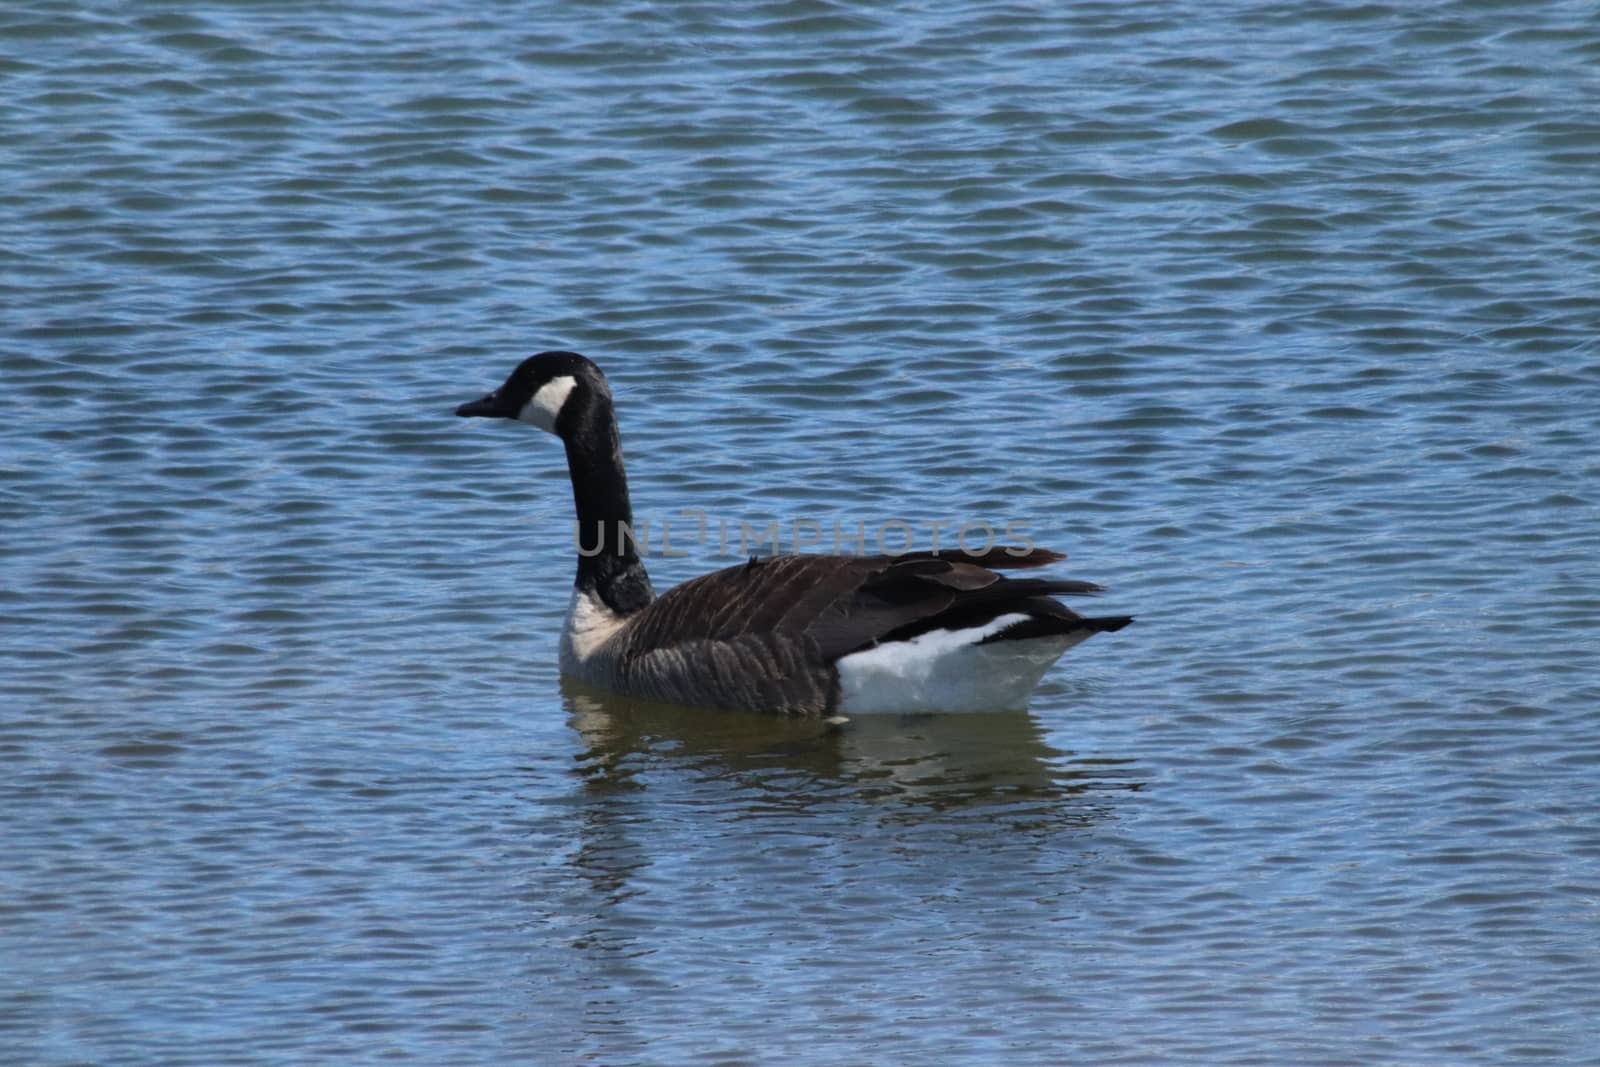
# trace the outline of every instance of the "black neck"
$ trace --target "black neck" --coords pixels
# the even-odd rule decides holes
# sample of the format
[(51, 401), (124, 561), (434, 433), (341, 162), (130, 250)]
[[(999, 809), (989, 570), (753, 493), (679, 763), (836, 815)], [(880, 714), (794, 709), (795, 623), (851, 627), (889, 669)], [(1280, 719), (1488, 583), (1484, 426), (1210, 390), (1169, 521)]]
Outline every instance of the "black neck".
[(575, 502), (578, 563), (576, 586), (581, 590), (595, 592), (610, 609), (624, 616), (639, 611), (653, 600), (653, 590), (632, 535), (632, 514), (615, 417), (608, 397), (592, 396), (582, 410), (576, 411), (564, 438)]

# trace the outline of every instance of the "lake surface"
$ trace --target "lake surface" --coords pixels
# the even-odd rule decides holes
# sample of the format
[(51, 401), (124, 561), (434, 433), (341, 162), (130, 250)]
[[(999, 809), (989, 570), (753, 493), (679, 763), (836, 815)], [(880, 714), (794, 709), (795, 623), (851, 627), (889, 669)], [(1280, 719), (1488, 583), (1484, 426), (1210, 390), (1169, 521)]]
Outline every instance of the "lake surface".
[[(592, 3), (16, 2), (0, 11), (0, 1044), (14, 1064), (1283, 1064), (1600, 1064), (1600, 455), (1600, 27), (1590, 3)], [(1140, 619), (1067, 655), (1025, 713), (817, 723), (640, 706), (560, 687), (554, 653), (572, 576), (569, 490), (558, 444), (524, 427), (452, 418), (530, 352), (577, 348), (610, 373), (658, 589), (738, 558), (717, 530), (877, 534), (987, 522), (1072, 554), (1055, 572), (1110, 586), (1093, 611)]]

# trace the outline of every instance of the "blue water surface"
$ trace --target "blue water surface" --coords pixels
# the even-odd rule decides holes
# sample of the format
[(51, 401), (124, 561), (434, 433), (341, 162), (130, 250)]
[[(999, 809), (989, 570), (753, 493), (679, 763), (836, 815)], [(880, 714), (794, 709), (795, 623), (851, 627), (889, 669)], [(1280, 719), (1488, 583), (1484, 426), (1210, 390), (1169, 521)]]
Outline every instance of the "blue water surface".
[[(0, 10), (0, 1048), (16, 1064), (1283, 1064), (1600, 1064), (1600, 657), (1596, 429), (1600, 400), (1600, 27), (1590, 3), (1008, 3), (550, 3), (17, 0)], [(522, 427), (452, 418), (530, 352), (577, 348), (609, 373), (658, 589), (741, 557), (720, 531), (831, 532), (931, 536), (980, 522), (1071, 553), (1057, 571), (1111, 587), (1092, 610), (1140, 620), (1069, 654), (1024, 713), (816, 723), (643, 706), (560, 686), (554, 651), (571, 584), (570, 495), (559, 445)]]

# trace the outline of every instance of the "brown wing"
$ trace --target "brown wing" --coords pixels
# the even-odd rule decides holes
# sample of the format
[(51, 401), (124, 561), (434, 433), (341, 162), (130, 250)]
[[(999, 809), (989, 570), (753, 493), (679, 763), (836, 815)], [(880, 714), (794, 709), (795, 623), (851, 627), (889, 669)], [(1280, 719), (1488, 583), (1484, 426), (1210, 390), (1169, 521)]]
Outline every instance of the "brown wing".
[(1053, 593), (1092, 593), (1099, 588), (1084, 582), (1004, 578), (985, 567), (956, 558), (916, 554), (899, 557), (792, 555), (758, 559), (691, 580), (667, 592), (630, 620), (620, 663), (632, 689), (667, 701), (817, 713), (828, 706), (834, 698), (834, 660), (890, 637), (903, 637), (937, 627), (942, 619), (991, 618), (1012, 609), (1037, 610), (1038, 599)]

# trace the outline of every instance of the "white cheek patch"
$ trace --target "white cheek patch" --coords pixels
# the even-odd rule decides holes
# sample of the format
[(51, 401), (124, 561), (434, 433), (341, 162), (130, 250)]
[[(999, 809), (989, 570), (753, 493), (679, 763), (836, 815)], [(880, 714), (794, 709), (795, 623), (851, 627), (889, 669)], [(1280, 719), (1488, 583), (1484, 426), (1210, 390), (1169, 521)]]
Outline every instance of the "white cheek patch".
[(575, 377), (564, 375), (552, 379), (541, 386), (525, 405), (517, 416), (518, 420), (527, 423), (547, 432), (555, 433), (556, 422), (564, 405), (576, 384)]

